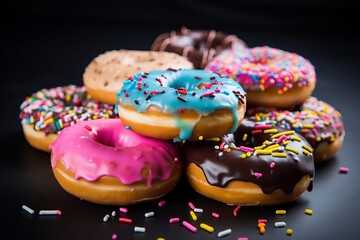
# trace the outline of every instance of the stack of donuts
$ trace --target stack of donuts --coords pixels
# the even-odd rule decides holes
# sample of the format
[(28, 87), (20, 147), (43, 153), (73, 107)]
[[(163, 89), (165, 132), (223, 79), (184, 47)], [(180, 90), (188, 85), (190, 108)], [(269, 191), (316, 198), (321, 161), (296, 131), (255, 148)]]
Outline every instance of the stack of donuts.
[(79, 198), (95, 203), (109, 205), (128, 205), (160, 198), (175, 188), (183, 173), (187, 176), (188, 182), (197, 192), (209, 198), (231, 205), (273, 205), (296, 200), (306, 190), (311, 191), (316, 164), (331, 159), (341, 147), (345, 133), (340, 113), (330, 105), (311, 96), (316, 84), (315, 68), (308, 60), (297, 54), (266, 46), (251, 48), (237, 36), (211, 30), (191, 30), (183, 27), (180, 31), (161, 34), (154, 41), (149, 51), (123, 50), (108, 51), (95, 57), (85, 69), (83, 77), (84, 86), (71, 85), (41, 90), (26, 98), (20, 107), (20, 116), (26, 140), (34, 147), (51, 153), (51, 165), (55, 178), (66, 191)]

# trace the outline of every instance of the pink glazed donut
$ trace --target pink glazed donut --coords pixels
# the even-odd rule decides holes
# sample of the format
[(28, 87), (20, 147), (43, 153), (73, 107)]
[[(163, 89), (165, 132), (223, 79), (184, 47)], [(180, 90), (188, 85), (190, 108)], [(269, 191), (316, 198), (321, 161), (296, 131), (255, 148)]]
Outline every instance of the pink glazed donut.
[(173, 189), (179, 180), (181, 173), (181, 166), (176, 147), (173, 142), (154, 139), (137, 134), (127, 129), (119, 119), (97, 119), (99, 120), (83, 121), (62, 130), (55, 141), (51, 146), (51, 163), (54, 175), (58, 182), (66, 191), (75, 196), (93, 203), (108, 205), (128, 205), (160, 198)]

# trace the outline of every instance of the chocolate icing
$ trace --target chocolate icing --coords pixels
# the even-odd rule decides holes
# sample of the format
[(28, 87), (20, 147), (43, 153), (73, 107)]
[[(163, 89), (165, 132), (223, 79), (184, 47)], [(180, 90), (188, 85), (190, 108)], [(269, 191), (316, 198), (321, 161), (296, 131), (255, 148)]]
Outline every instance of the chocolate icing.
[[(225, 187), (231, 181), (236, 180), (255, 183), (260, 187), (265, 194), (269, 194), (278, 189), (283, 190), (286, 194), (290, 194), (303, 176), (308, 175), (312, 178), (314, 174), (314, 160), (312, 154), (308, 155), (304, 154), (302, 146), (308, 144), (306, 140), (296, 133), (287, 136), (289, 137), (294, 136), (300, 138), (301, 141), (287, 139), (287, 146), (299, 150), (298, 154), (288, 150), (278, 151), (276, 150), (272, 152), (286, 153), (288, 157), (275, 157), (271, 155), (256, 155), (253, 153), (247, 157), (243, 158), (246, 151), (240, 150), (240, 146), (245, 146), (251, 148), (257, 146), (261, 146), (265, 140), (271, 141), (271, 134), (252, 134), (255, 124), (260, 124), (254, 118), (244, 119), (242, 124), (234, 134), (230, 134), (223, 137), (218, 141), (208, 140), (193, 142), (185, 142), (183, 148), (184, 158), (187, 164), (194, 163), (202, 169), (209, 184), (220, 187)], [(312, 191), (312, 180), (307, 190)], [(231, 150), (230, 152), (225, 151), (227, 144)], [(243, 142), (243, 137), (246, 132), (248, 137)], [(278, 145), (285, 146), (284, 141)], [(262, 176), (255, 176), (260, 172)], [(280, 138), (275, 137), (273, 142)], [(273, 161), (276, 165), (271, 167)], [(275, 128), (279, 130), (284, 131), (283, 129)]]
[(151, 47), (151, 51), (162, 51), (173, 52), (185, 57), (194, 64), (194, 67), (198, 69), (203, 69), (207, 63), (223, 50), (233, 48), (236, 46), (247, 48), (246, 43), (234, 35), (226, 35), (225, 33), (219, 32), (213, 30), (209, 31), (203, 30), (191, 30), (184, 27), (178, 32), (173, 31), (169, 33), (163, 33), (156, 38)]

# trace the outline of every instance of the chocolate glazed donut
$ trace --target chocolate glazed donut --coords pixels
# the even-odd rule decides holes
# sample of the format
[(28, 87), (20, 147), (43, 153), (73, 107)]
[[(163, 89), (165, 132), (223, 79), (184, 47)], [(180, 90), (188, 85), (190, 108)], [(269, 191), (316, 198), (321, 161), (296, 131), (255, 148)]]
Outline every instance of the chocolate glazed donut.
[(173, 31), (169, 33), (163, 33), (156, 38), (151, 47), (151, 51), (162, 51), (173, 52), (186, 57), (190, 61), (193, 63), (195, 68), (199, 69), (203, 69), (208, 62), (224, 49), (230, 49), (239, 46), (246, 48), (248, 47), (245, 42), (234, 35), (227, 35), (224, 33), (213, 30), (208, 31), (204, 30), (190, 30), (183, 26), (179, 32)]
[[(255, 121), (254, 119), (244, 119), (242, 124), (234, 134), (230, 134), (218, 139), (193, 142), (185, 142), (183, 146), (184, 158), (186, 162), (186, 171), (190, 184), (201, 194), (211, 198), (228, 204), (251, 205), (272, 205), (296, 200), (306, 189), (311, 192), (314, 172), (314, 161), (311, 148), (305, 139), (292, 131), (285, 131), (268, 123)], [(229, 186), (234, 182), (239, 182), (239, 185), (235, 185)]]

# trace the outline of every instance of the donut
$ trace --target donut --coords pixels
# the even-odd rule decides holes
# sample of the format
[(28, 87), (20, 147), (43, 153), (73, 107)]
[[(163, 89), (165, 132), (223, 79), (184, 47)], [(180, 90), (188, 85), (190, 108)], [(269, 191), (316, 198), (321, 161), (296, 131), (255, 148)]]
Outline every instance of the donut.
[(134, 131), (140, 134), (147, 136), (165, 140), (172, 139), (176, 141), (185, 140), (194, 140), (219, 136), (235, 131), (243, 118), (246, 106), (246, 96), (244, 91), (240, 85), (232, 79), (204, 70), (193, 70), (189, 69), (177, 70), (172, 70), (141, 72), (136, 74), (128, 80), (124, 82), (122, 89), (118, 94), (118, 101), (117, 108), (119, 116), (124, 125), (128, 126)]
[(276, 125), (288, 130), (293, 130), (303, 136), (310, 144), (314, 150), (314, 155), (315, 163), (318, 163), (326, 161), (334, 157), (339, 150), (341, 149), (345, 135), (345, 131), (341, 113), (328, 103), (319, 100), (315, 97), (311, 96), (300, 106), (296, 109), (292, 111), (267, 108), (247, 109), (247, 115), (254, 116), (259, 120), (271, 121)]
[(102, 103), (91, 98), (91, 97), (86, 91), (84, 86), (68, 85), (46, 89), (42, 89), (25, 98), (25, 99), (20, 106), (20, 111), (19, 118), (20, 118), (24, 135), (28, 143), (35, 148), (46, 152), (50, 152), (49, 147), (54, 141), (58, 135), (58, 132), (65, 128), (79, 121), (102, 118), (117, 118), (117, 115), (114, 111), (115, 107), (112, 105)]
[(266, 46), (262, 46), (246, 49), (241, 48), (232, 50), (225, 50), (206, 65), (205, 69), (228, 76), (239, 82), (247, 93), (249, 107), (273, 107), (277, 108), (290, 109), (304, 102), (312, 93), (315, 87), (316, 81), (316, 75), (314, 67), (308, 60), (298, 54), (289, 52), (279, 49)]
[(161, 70), (165, 70), (169, 68), (177, 68), (193, 69), (193, 64), (185, 58), (174, 53), (164, 52), (129, 50), (122, 49), (120, 50), (116, 50), (108, 51), (99, 55), (90, 62), (83, 73), (83, 82), (87, 90), (93, 97), (95, 99), (108, 104), (115, 105), (116, 101), (116, 93), (121, 89), (123, 82), (136, 73), (142, 71)]
[(306, 190), (311, 191), (313, 186), (314, 164), (312, 149), (305, 139), (294, 131), (286, 131), (265, 121), (261, 122), (253, 118), (245, 117), (241, 125), (234, 134), (229, 134), (219, 138), (214, 138), (201, 141), (187, 141), (183, 144), (182, 149), (186, 175), (191, 186), (199, 193), (209, 198), (231, 205), (255, 206), (274, 205), (294, 201)]
[(180, 31), (172, 31), (169, 33), (163, 33), (156, 37), (151, 47), (151, 50), (156, 51), (162, 51), (173, 52), (185, 57), (194, 64), (194, 67), (198, 69), (203, 69), (210, 60), (224, 49), (230, 49), (237, 45), (238, 47), (247, 48), (247, 46), (245, 42), (234, 35), (228, 35), (222, 32), (211, 30), (212, 31), (204, 30), (193, 30), (182, 27)]
[(181, 172), (181, 165), (177, 150), (173, 142), (159, 140), (142, 136), (129, 130), (117, 119), (98, 119), (89, 121), (82, 121), (62, 130), (56, 140), (51, 146), (51, 164), (54, 176), (63, 189), (69, 193), (79, 198), (93, 203), (107, 205), (128, 205), (157, 199), (163, 196), (173, 189), (180, 178)]

